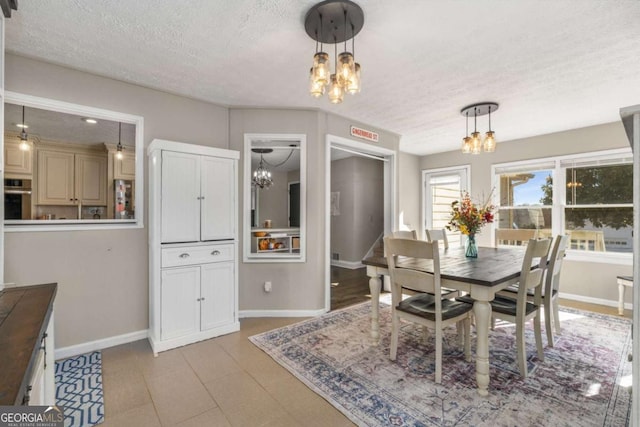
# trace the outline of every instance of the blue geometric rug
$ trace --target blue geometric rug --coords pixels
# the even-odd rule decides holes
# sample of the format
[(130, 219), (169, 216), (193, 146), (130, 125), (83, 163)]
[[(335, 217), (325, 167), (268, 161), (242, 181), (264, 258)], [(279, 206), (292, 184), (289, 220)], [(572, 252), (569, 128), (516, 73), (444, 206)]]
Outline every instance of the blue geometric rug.
[(56, 390), (56, 405), (64, 407), (65, 427), (81, 427), (99, 424), (104, 421), (104, 407), (101, 366), (101, 352), (96, 352), (84, 354), (56, 362), (55, 372)]
[[(370, 302), (364, 303), (250, 337), (251, 341), (359, 426), (506, 427), (518, 426), (615, 427), (628, 425), (631, 405), (630, 391), (631, 365), (626, 359), (631, 347), (630, 321), (620, 317), (593, 313), (561, 307), (562, 334), (558, 336), (553, 348), (547, 347), (543, 332), (545, 361), (537, 359), (532, 328), (529, 322), (526, 329), (526, 346), (529, 375), (525, 380), (519, 375), (515, 356), (514, 327), (510, 324), (496, 324), (495, 330), (490, 332), (490, 384), (488, 397), (480, 397), (476, 391), (475, 362), (465, 362), (463, 352), (457, 347), (456, 327), (446, 328), (444, 334), (442, 384), (434, 383), (434, 338), (424, 341), (422, 330), (410, 323), (402, 323), (396, 362), (389, 360), (390, 304), (381, 298), (380, 309), (380, 344), (375, 346), (370, 343)], [(476, 346), (475, 335), (472, 331), (472, 357)]]

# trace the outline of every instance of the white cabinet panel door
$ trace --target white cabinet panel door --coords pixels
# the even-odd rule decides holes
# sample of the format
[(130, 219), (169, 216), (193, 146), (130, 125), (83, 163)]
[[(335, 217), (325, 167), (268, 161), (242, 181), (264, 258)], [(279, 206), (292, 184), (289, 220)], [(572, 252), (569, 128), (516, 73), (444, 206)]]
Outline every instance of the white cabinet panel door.
[(75, 154), (75, 197), (82, 205), (107, 205), (107, 158), (102, 156)]
[(200, 305), (199, 301), (200, 295), (200, 266), (188, 267), (162, 270), (161, 277), (161, 339), (171, 339), (195, 333), (200, 330)]
[(75, 205), (74, 182), (74, 153), (69, 153), (43, 150), (39, 150), (37, 154), (38, 173), (37, 182), (37, 204), (48, 205)]
[(205, 330), (232, 323), (234, 322), (235, 293), (234, 288), (235, 279), (234, 274), (234, 262), (221, 262), (217, 263), (205, 264), (201, 266), (201, 295), (203, 299), (201, 302), (201, 330)]
[(161, 200), (161, 243), (182, 242), (191, 242), (200, 240), (200, 165), (199, 156), (182, 153), (162, 151)]
[(201, 240), (205, 241), (209, 240), (232, 239), (236, 234), (235, 225), (236, 221), (235, 174), (234, 161), (230, 159), (202, 156), (201, 161), (201, 209)]

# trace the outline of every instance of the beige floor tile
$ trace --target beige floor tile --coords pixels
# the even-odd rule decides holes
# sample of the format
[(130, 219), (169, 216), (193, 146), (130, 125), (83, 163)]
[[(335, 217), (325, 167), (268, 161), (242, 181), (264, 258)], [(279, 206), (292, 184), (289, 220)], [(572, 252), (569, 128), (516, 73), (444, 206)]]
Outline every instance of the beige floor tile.
[(113, 373), (103, 373), (103, 388), (105, 407), (105, 415), (107, 416), (118, 414), (151, 403), (151, 398), (142, 374), (138, 372), (126, 370), (120, 370)]
[(117, 346), (105, 349), (102, 350), (102, 370), (103, 374), (114, 373), (121, 371), (133, 372), (137, 371), (136, 359), (136, 355), (131, 344), (125, 344), (123, 345)]
[(157, 357), (154, 356), (150, 346), (147, 351), (142, 351), (136, 352), (136, 362), (140, 371), (146, 379), (168, 374), (177, 371), (183, 370), (188, 368), (188, 364), (182, 353), (181, 349), (175, 349), (159, 353)]
[(229, 374), (241, 371), (242, 369), (228, 353), (213, 340), (207, 340), (187, 346), (182, 348), (182, 354), (201, 381), (205, 383)]
[[(274, 420), (269, 420), (262, 424), (258, 424), (262, 427), (300, 427), (302, 426), (306, 427), (306, 425), (299, 422), (293, 418), (288, 414), (286, 413)], [(325, 427), (334, 427), (333, 425), (329, 424), (325, 424)]]
[(152, 399), (162, 424), (165, 425), (174, 425), (180, 422), (201, 414), (217, 406), (195, 374), (190, 368), (186, 368), (165, 375), (149, 378), (147, 382)]
[(237, 372), (204, 384), (206, 388), (224, 413), (233, 426), (256, 426), (276, 420), (286, 413), (285, 409), (262, 387), (248, 374), (244, 372)]
[(231, 425), (223, 413), (219, 408), (215, 408), (204, 413), (198, 416), (194, 417), (182, 422), (177, 425), (179, 427), (204, 427), (208, 426), (215, 427), (231, 427)]
[(161, 425), (158, 417), (152, 403), (147, 404), (130, 410), (129, 411), (117, 413), (113, 415), (105, 416), (105, 422), (99, 425), (102, 427), (160, 427)]

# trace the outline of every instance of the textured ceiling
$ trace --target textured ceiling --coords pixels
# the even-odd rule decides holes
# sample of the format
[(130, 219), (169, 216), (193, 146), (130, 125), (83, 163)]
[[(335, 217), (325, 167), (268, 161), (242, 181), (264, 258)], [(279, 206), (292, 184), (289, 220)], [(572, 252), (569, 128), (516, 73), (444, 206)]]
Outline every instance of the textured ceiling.
[[(487, 0), (358, 0), (365, 13), (365, 25), (355, 41), (356, 59), (362, 66), (363, 91), (336, 106), (309, 96), (307, 76), (316, 44), (304, 32), (303, 19), (314, 0), (192, 0), (180, 2), (164, 0), (34, 0), (19, 2), (19, 9), (6, 23), (6, 47), (7, 51), (138, 84), (227, 106), (315, 107), (401, 134), (401, 150), (420, 155), (459, 148), (466, 123), (458, 111), (466, 105), (482, 101), (500, 102), (500, 108), (491, 118), (498, 142), (619, 120), (619, 108), (640, 103), (640, 0), (597, 0), (513, 1)], [(487, 131), (486, 117), (478, 118), (478, 131)]]

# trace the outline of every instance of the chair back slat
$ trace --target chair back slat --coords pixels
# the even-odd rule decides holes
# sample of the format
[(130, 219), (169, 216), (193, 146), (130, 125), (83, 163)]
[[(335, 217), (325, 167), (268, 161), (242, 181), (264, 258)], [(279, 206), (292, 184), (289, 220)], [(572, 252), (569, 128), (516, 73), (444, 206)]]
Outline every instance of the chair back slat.
[(417, 240), (417, 232), (414, 230), (398, 230), (391, 233), (394, 238)]
[(558, 291), (559, 287), (559, 280), (563, 262), (569, 243), (569, 235), (560, 235), (556, 237), (551, 253), (549, 265), (547, 270), (545, 284), (545, 295), (550, 295), (553, 290)]
[[(392, 286), (396, 285), (400, 288), (403, 287), (418, 291), (431, 293), (436, 295), (436, 304), (440, 305), (441, 286), (440, 285), (440, 273), (438, 243), (418, 240), (391, 238), (393, 237), (384, 237), (385, 253), (386, 253)], [(421, 263), (432, 262), (434, 273), (430, 273), (423, 271), (412, 269), (412, 266), (419, 267)]]
[(442, 241), (445, 249), (449, 248), (446, 232), (444, 229), (427, 229), (426, 231), (425, 229), (426, 238), (428, 242), (438, 241)]
[[(527, 290), (534, 288), (538, 305), (540, 303), (542, 290), (542, 280), (544, 272), (547, 266), (547, 259), (551, 243), (551, 239), (541, 239), (543, 240), (530, 239), (527, 244), (527, 249), (524, 256), (520, 278), (518, 286), (518, 303), (524, 305), (527, 297)], [(531, 268), (533, 262), (537, 257), (539, 261), (536, 268)]]

